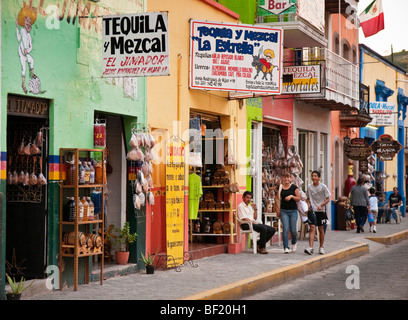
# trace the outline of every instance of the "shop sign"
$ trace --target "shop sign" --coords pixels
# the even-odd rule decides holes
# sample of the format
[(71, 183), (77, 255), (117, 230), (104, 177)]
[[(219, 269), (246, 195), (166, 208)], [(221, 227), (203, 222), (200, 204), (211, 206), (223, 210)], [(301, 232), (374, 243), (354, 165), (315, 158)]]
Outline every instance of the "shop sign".
[(147, 13), (141, 13), (117, 15), (108, 15), (103, 17), (102, 32), (102, 77), (126, 77), (149, 76), (165, 76), (169, 75), (169, 45), (168, 16), (167, 12), (149, 12)]
[[(299, 16), (311, 24), (323, 33), (325, 29), (325, 0), (258, 0), (257, 15), (259, 17), (264, 17), (263, 22), (276, 22), (285, 21), (294, 19), (290, 16)], [(285, 16), (283, 20), (281, 16)]]
[(321, 87), (320, 65), (310, 65), (308, 66), (291, 66), (283, 67), (283, 89), (282, 94), (293, 94), (320, 93)]
[(394, 126), (395, 122), (395, 115), (396, 104), (394, 103), (375, 101), (377, 102), (370, 102), (369, 105), (369, 114), (373, 119), (369, 124), (369, 125), (378, 126)]
[(259, 5), (259, 7), (273, 14), (279, 14), (293, 6), (296, 6), (296, 3), (290, 3), (293, 1), (287, 0), (261, 0), (260, 3), (264, 3)]
[(174, 257), (174, 261), (167, 261), (170, 263), (175, 263), (179, 265), (184, 263), (184, 184), (185, 164), (184, 160), (185, 146), (183, 141), (180, 138), (172, 136), (166, 143), (166, 239), (167, 255)]
[(368, 144), (367, 140), (362, 138), (353, 138), (355, 139), (351, 139), (350, 143), (346, 146), (345, 151), (346, 156), (350, 159), (353, 160), (367, 160), (368, 156), (371, 155), (371, 151)]
[(376, 154), (378, 160), (381, 161), (388, 161), (393, 160), (394, 156), (402, 149), (402, 145), (397, 141), (393, 140), (392, 136), (385, 134), (380, 136), (378, 140), (374, 141), (370, 146), (369, 148)]
[(189, 84), (190, 88), (195, 89), (230, 91), (271, 94), (280, 94), (282, 90), (281, 80), (282, 64), (282, 29), (241, 24), (229, 24), (225, 23), (191, 20), (190, 25), (190, 75)]
[(33, 117), (39, 117), (43, 118), (48, 117), (49, 111), (49, 101), (45, 99), (13, 95), (9, 95), (7, 98), (7, 113), (10, 115), (17, 115)]

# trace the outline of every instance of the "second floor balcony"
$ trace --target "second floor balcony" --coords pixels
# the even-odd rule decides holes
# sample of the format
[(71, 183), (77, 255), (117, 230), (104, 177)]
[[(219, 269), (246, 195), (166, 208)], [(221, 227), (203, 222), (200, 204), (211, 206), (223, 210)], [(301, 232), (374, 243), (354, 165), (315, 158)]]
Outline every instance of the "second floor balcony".
[(284, 66), (308, 66), (315, 65), (320, 67), (320, 81), (321, 89), (319, 93), (305, 94), (298, 94), (294, 97), (300, 100), (334, 110), (342, 110), (359, 109), (359, 70), (358, 65), (347, 60), (326, 48), (301, 48), (299, 49), (291, 49), (292, 52), (290, 61), (284, 61)]

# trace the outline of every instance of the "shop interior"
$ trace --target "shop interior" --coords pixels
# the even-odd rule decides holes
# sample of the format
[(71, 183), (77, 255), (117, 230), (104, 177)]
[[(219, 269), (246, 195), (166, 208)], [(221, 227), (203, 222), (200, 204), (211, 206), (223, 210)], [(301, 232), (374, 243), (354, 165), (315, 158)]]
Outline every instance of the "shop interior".
[(226, 251), (230, 239), (231, 232), (236, 233), (230, 218), (234, 219), (236, 211), (236, 194), (239, 190), (236, 182), (235, 163), (235, 138), (224, 135), (229, 125), (229, 118), (200, 113), (190, 113), (190, 124), (189, 153), (190, 157), (189, 170), (189, 175), (196, 175), (201, 179), (202, 191), (202, 196), (199, 200), (198, 212), (189, 212), (189, 251), (218, 246), (223, 246)]

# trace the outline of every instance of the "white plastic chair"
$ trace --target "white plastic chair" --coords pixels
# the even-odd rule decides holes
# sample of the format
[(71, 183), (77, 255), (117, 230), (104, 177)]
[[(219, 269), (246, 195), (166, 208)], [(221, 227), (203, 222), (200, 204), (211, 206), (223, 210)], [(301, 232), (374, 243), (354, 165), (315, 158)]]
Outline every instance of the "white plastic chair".
[[(240, 231), (239, 236), (239, 243), (241, 243), (242, 234), (247, 233), (247, 234), (251, 234), (252, 240), (253, 249), (253, 253), (256, 254), (257, 252), (257, 241), (259, 234), (259, 233), (254, 230), (253, 229), (253, 223), (250, 221), (243, 220), (237, 219), (239, 223), (240, 227), (239, 227)], [(249, 226), (249, 230), (243, 230), (241, 227), (243, 224), (247, 224)]]
[[(281, 236), (282, 232), (281, 227), (281, 219), (276, 217), (278, 216), (277, 215), (276, 213), (272, 213), (264, 212), (265, 219), (265, 223), (269, 222), (268, 221), (268, 218), (270, 218), (270, 226), (273, 227), (273, 218), (277, 218), (278, 225), (278, 246), (281, 246)], [(273, 245), (273, 236), (270, 241), (270, 244)]]

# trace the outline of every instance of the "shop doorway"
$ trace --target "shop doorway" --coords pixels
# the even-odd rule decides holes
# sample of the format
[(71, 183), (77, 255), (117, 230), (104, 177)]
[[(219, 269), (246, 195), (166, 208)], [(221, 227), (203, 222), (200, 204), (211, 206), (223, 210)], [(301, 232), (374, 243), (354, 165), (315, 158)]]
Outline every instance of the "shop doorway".
[(48, 149), (49, 101), (44, 99), (29, 98), (21, 96), (9, 95), (7, 107), (7, 166), (6, 207), (6, 273), (18, 279), (23, 276), (27, 279), (40, 278), (45, 277), (47, 243), (48, 193)]
[[(107, 114), (95, 113), (95, 121), (99, 124), (105, 124), (106, 129), (105, 133), (106, 139), (107, 160), (106, 165), (107, 188), (105, 214), (105, 230), (106, 232), (111, 224), (117, 227), (123, 227), (123, 225), (126, 220), (126, 197), (127, 169), (124, 131), (123, 120), (121, 116), (109, 115)], [(113, 258), (114, 254), (114, 248), (112, 248), (111, 255)]]
[(232, 217), (236, 202), (236, 194), (224, 189), (236, 182), (235, 172), (230, 164), (235, 161), (236, 157), (235, 151), (236, 149), (234, 133), (229, 131), (230, 120), (228, 116), (222, 116), (192, 112), (190, 116), (189, 147), (189, 181), (191, 175), (197, 175), (202, 184), (202, 197), (198, 200), (199, 206), (193, 210), (189, 208), (189, 252), (193, 251), (195, 259), (210, 255), (227, 252), (230, 239), (230, 233), (232, 226), (228, 217)]

